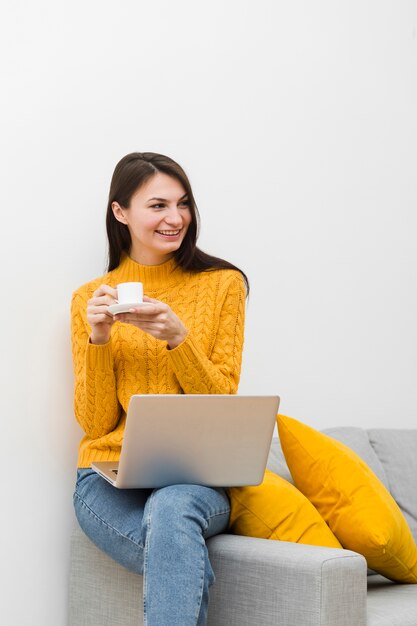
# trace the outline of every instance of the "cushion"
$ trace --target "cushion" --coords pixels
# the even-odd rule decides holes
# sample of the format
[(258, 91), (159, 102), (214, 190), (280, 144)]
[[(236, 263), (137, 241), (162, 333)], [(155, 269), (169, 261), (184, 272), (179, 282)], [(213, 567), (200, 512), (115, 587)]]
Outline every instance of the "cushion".
[(332, 428), (326, 428), (323, 432), (333, 438), (344, 444), (356, 453), (369, 467), (376, 475), (390, 492), (389, 482), (384, 469), (375, 451), (370, 443), (367, 430), (357, 427), (334, 427)]
[(279, 476), (292, 484), (293, 484), (293, 480), (290, 472), (287, 465), (281, 446), (280, 441), (278, 437), (273, 437), (270, 448), (267, 464), (267, 468)]
[(417, 540), (417, 429), (370, 429), (368, 433), (370, 442), (378, 457), (386, 475), (389, 490), (402, 511), (409, 525), (416, 542)]
[(267, 469), (262, 484), (257, 486), (237, 487), (229, 488), (228, 493), (231, 503), (230, 528), (235, 534), (321, 546), (341, 548), (341, 545), (318, 512), (305, 496), (295, 487), (279, 476)]
[(360, 553), (366, 558), (370, 568), (395, 581), (417, 583), (417, 548), (408, 525), (401, 511), (393, 498), (378, 478), (360, 457), (344, 444), (290, 417), (279, 415), (277, 421), (283, 451), (296, 486), (312, 503), (320, 513), (344, 548)]

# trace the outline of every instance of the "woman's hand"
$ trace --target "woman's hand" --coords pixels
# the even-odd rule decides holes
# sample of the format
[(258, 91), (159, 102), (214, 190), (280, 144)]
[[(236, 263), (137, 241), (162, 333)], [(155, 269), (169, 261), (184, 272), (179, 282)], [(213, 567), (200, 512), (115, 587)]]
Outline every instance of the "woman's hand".
[(144, 296), (143, 301), (153, 304), (150, 306), (142, 307), (139, 305), (126, 313), (116, 315), (114, 319), (124, 323), (130, 323), (148, 333), (158, 339), (167, 341), (169, 348), (173, 349), (183, 342), (188, 332), (188, 331), (181, 321), (168, 305), (160, 301)]
[(108, 306), (114, 304), (117, 300), (117, 290), (107, 285), (101, 285), (93, 294), (92, 298), (87, 302), (87, 320), (91, 327), (91, 331), (90, 340), (92, 344), (101, 345), (106, 343), (110, 340), (111, 328), (114, 322), (113, 315), (107, 312)]

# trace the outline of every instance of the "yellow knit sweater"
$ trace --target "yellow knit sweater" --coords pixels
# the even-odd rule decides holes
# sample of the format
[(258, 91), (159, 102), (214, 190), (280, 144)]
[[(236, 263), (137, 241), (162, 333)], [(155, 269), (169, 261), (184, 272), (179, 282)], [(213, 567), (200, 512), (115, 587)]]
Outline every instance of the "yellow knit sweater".
[[(115, 461), (119, 459), (127, 408), (131, 394), (158, 394), (199, 393), (233, 394), (237, 392), (242, 358), (245, 307), (245, 287), (241, 274), (234, 270), (218, 270), (195, 273), (186, 272), (177, 266), (172, 259), (159, 266), (143, 266), (124, 255), (119, 266), (109, 273), (82, 286), (73, 293), (71, 311), (72, 345), (75, 381), (74, 405), (76, 417), (85, 433), (79, 448), (78, 467), (89, 467), (92, 461)], [(132, 325), (117, 322), (113, 325), (110, 342), (101, 346), (89, 343), (90, 328), (86, 316), (87, 301), (102, 283), (115, 287), (119, 282), (143, 281), (145, 295), (166, 302), (182, 321), (189, 331), (185, 340), (173, 350), (168, 349), (166, 342), (157, 339)]]

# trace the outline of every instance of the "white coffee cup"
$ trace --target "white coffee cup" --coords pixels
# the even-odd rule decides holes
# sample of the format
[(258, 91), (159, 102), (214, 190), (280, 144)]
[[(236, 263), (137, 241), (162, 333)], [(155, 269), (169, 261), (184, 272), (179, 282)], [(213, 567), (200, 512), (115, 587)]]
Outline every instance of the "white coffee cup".
[(143, 283), (139, 282), (125, 282), (117, 285), (117, 299), (119, 304), (124, 304), (143, 303)]

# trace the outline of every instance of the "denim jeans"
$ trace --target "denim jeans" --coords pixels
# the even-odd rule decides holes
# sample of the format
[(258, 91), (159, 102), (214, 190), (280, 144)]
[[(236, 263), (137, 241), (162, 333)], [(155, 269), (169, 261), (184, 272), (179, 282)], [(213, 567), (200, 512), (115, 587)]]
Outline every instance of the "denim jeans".
[(209, 587), (215, 580), (204, 540), (227, 529), (230, 511), (229, 500), (224, 490), (195, 485), (180, 484), (153, 490), (137, 489), (118, 489), (112, 486), (91, 469), (78, 469), (74, 498), (75, 512), (80, 525), (86, 534), (98, 547), (123, 566), (132, 571), (143, 575), (143, 610), (145, 626), (205, 626), (207, 617)]

